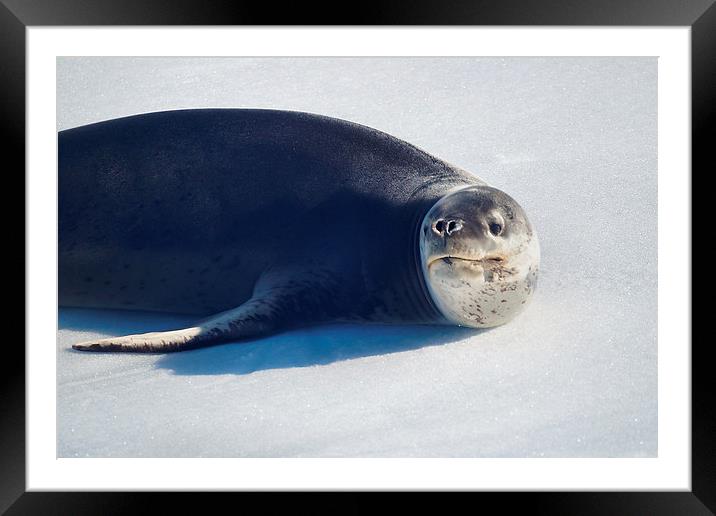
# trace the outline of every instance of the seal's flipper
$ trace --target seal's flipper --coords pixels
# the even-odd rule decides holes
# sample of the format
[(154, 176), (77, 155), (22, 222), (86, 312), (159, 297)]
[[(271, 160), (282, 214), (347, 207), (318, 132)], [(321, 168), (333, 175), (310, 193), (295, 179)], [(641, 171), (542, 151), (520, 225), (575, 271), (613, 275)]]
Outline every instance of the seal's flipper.
[(113, 337), (76, 344), (72, 346), (75, 350), (88, 351), (111, 351), (149, 353), (157, 353), (189, 350), (218, 344), (229, 341), (256, 337), (269, 334), (277, 330), (277, 321), (272, 318), (264, 300), (252, 298), (241, 306), (218, 314), (192, 327), (177, 330)]
[(106, 338), (72, 345), (74, 349), (84, 351), (110, 351), (148, 353), (158, 353), (196, 349), (232, 341), (266, 336), (306, 322), (308, 317), (316, 318), (319, 314), (314, 305), (317, 298), (330, 296), (335, 284), (329, 279), (333, 277), (324, 270), (322, 275), (306, 269), (280, 269), (265, 273), (255, 287), (253, 297), (238, 307), (215, 315), (192, 327), (169, 331)]

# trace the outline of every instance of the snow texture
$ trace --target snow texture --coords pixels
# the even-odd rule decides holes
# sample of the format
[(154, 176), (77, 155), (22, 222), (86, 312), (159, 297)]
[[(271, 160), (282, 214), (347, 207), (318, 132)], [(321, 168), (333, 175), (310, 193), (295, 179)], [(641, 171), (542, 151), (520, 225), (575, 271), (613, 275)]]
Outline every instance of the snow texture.
[(258, 341), (167, 355), (88, 354), (71, 350), (71, 344), (91, 338), (181, 327), (192, 320), (184, 317), (130, 312), (60, 309), (57, 345), (58, 456), (65, 457), (638, 457), (657, 455), (657, 60), (649, 58), (59, 58), (57, 69), (58, 130), (132, 114), (180, 108), (217, 107), (259, 107), (307, 111), (352, 120), (390, 133), (476, 174), (521, 202), (539, 233), (542, 250), (541, 274), (534, 300), (525, 312), (507, 325), (487, 331), (440, 327), (380, 326), (326, 326), (291, 332)]

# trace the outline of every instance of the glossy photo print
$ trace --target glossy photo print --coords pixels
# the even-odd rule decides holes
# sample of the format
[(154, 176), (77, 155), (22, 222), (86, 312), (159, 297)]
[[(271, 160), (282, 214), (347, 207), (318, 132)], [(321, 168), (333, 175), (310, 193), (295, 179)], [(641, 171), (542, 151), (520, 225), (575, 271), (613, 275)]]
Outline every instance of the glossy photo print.
[(657, 57), (388, 57), (302, 58), (57, 57), (58, 272), (57, 393), (57, 457), (657, 457)]

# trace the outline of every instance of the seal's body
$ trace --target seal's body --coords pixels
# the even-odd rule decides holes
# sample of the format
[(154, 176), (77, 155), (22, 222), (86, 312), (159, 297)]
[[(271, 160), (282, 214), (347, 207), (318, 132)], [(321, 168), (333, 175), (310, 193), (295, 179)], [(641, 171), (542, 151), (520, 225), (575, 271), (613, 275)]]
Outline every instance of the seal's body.
[[(488, 188), (482, 180), (385, 133), (349, 122), (311, 114), (269, 110), (211, 109), (149, 113), (90, 125), (59, 132), (59, 299), (61, 305), (163, 311), (214, 316), (192, 329), (111, 339), (75, 346), (79, 349), (153, 351), (187, 349), (327, 321), (353, 320), (413, 323), (460, 323), (443, 308), (425, 268), (426, 215), (445, 194), (471, 188)], [(435, 239), (449, 237), (432, 227)]]

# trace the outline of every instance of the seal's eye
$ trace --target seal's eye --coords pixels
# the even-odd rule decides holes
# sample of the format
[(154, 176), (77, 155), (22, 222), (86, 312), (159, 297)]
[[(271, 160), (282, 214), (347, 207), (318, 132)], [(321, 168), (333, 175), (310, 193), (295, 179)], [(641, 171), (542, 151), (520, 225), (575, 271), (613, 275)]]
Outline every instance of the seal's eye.
[(503, 229), (502, 225), (496, 222), (491, 222), (489, 225), (489, 230), (492, 234), (492, 235), (496, 236), (500, 235)]

